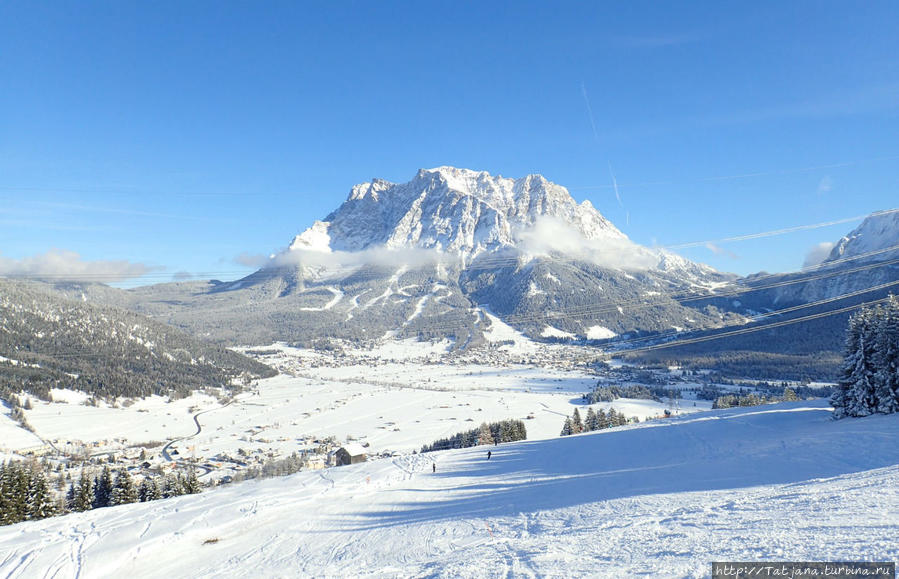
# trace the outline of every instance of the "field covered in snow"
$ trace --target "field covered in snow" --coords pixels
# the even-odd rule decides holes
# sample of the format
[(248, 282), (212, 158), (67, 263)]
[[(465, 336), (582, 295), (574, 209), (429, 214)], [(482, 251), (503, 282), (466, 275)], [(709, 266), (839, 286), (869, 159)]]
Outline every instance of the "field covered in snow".
[[(9, 451), (39, 447), (42, 440), (56, 441), (111, 442), (96, 448), (95, 452), (146, 444), (157, 448), (169, 440), (180, 439), (169, 448), (203, 461), (225, 453), (234, 457), (239, 450), (284, 456), (312, 445), (311, 441), (333, 436), (340, 442), (352, 439), (369, 444), (370, 453), (409, 452), (438, 439), (478, 427), (481, 423), (509, 419), (524, 420), (530, 440), (558, 437), (565, 419), (597, 382), (597, 377), (583, 369), (567, 369), (491, 361), (446, 364), (442, 357), (448, 344), (388, 342), (374, 350), (343, 357), (275, 345), (261, 359), (280, 369), (282, 375), (261, 381), (226, 405), (212, 396), (197, 394), (174, 402), (160, 397), (120, 402), (114, 407), (101, 402), (97, 406), (83, 405), (86, 395), (55, 389), (52, 404), (32, 399), (33, 408), (24, 412), (38, 436), (23, 430), (6, 415), (0, 416), (0, 446)], [(594, 405), (644, 419), (663, 414), (670, 405), (652, 400), (622, 400)], [(708, 409), (710, 403), (700, 400), (695, 407), (684, 405), (681, 411)], [(210, 480), (229, 473), (212, 471)]]
[(714, 411), (582, 435), (499, 445), (487, 461), (483, 447), (396, 457), (351, 466), (245, 483), (153, 503), (126, 505), (0, 528), (0, 575), (11, 577), (140, 577), (305, 576), (334, 577), (357, 576), (493, 577), (520, 576), (601, 576), (704, 577), (714, 560), (898, 560), (899, 549), (899, 414), (833, 421), (824, 401)]

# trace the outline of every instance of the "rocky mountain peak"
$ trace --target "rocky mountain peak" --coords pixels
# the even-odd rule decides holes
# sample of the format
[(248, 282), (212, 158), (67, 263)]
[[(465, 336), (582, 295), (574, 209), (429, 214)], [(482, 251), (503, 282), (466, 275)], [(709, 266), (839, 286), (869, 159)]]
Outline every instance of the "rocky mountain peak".
[(899, 210), (894, 210), (879, 211), (871, 214), (856, 228), (837, 242), (825, 263), (871, 253), (870, 260), (880, 260), (894, 258), (899, 256), (899, 229)]
[(323, 243), (331, 250), (356, 251), (373, 247), (434, 249), (471, 256), (515, 245), (518, 232), (532, 227), (545, 217), (567, 225), (587, 240), (627, 238), (588, 202), (578, 204), (566, 189), (536, 174), (514, 179), (491, 175), (487, 172), (446, 166), (421, 170), (409, 182), (398, 184), (380, 179), (354, 186), (342, 206), (295, 239), (290, 249), (324, 249)]

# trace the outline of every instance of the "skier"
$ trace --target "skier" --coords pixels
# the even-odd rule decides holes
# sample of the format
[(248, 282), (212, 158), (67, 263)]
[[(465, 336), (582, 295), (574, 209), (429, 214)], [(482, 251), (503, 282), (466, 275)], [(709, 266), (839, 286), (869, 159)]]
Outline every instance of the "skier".
[(491, 457), (491, 453), (492, 455), (491, 451), (488, 451), (487, 456), (488, 461)]
[(435, 473), (436, 473), (436, 463), (432, 463), (432, 472)]

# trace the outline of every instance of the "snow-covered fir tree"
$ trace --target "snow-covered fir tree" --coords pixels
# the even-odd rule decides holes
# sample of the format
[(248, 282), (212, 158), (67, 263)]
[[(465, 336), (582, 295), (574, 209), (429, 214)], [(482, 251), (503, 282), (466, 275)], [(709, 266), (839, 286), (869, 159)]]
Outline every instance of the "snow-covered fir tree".
[(34, 469), (30, 471), (30, 478), (27, 491), (26, 514), (27, 520), (39, 520), (52, 516), (55, 512), (55, 504), (44, 473), (39, 469)]
[(112, 475), (108, 466), (104, 466), (102, 472), (95, 480), (93, 485), (94, 489), (94, 493), (93, 508), (101, 508), (110, 506), (111, 497), (113, 489), (113, 484)]
[(482, 423), (479, 429), (478, 436), (478, 445), (490, 445), (494, 444), (494, 439), (492, 435), (490, 427), (486, 423)]
[(73, 485), (73, 504), (70, 506), (71, 510), (79, 512), (90, 510), (93, 505), (94, 490), (93, 485), (93, 479), (83, 470), (82, 471), (78, 483)]
[(196, 494), (202, 491), (201, 483), (198, 480), (195, 468), (191, 466), (188, 470), (188, 473), (183, 484), (183, 489), (185, 494)]
[(864, 308), (850, 318), (847, 332), (842, 374), (835, 391), (830, 401), (834, 409), (834, 418), (867, 416), (876, 412), (891, 413), (899, 411), (899, 323), (899, 300), (894, 296), (890, 296), (885, 303), (873, 308)]
[(579, 409), (575, 408), (571, 420), (573, 434), (574, 432), (576, 434), (584, 431), (584, 424), (580, 415)]
[(883, 313), (875, 332), (875, 340), (878, 357), (877, 364), (878, 368), (875, 374), (875, 387), (876, 411), (885, 414), (899, 412), (899, 299), (891, 295), (888, 301), (883, 308)]
[(127, 504), (137, 502), (138, 498), (137, 489), (129, 472), (125, 469), (120, 469), (117, 473), (110, 498), (110, 505), (116, 505)]
[(584, 427), (586, 431), (593, 431), (599, 428), (598, 424), (597, 415), (591, 406), (588, 410), (584, 423)]

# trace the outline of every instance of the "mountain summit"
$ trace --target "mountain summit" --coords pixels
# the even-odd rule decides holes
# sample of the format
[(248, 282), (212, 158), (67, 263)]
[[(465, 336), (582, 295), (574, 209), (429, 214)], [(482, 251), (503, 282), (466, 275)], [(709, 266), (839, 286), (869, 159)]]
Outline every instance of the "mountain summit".
[(827, 263), (848, 258), (858, 258), (867, 261), (877, 261), (899, 257), (899, 210), (894, 209), (872, 213), (856, 228), (838, 241), (825, 261)]
[(346, 201), (335, 211), (296, 237), (290, 245), (290, 250), (343, 251), (359, 251), (374, 247), (432, 249), (459, 255), (469, 260), (480, 254), (518, 245), (520, 234), (549, 219), (563, 222), (586, 240), (623, 240), (627, 237), (599, 213), (588, 201), (578, 204), (564, 187), (554, 184), (540, 175), (531, 175), (518, 179), (493, 176), (486, 172), (443, 166), (433, 169), (422, 169), (407, 183), (397, 184), (379, 179), (353, 187)]

